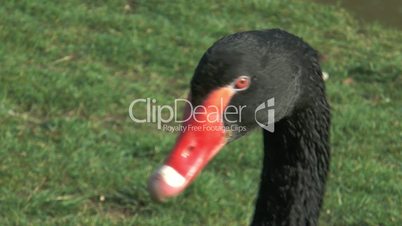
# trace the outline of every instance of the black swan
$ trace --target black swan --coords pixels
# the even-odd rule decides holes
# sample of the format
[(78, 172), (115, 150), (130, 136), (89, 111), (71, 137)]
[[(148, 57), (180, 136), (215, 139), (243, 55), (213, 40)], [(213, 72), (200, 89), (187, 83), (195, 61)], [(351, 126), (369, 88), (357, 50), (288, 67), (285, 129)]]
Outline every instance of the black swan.
[[(149, 191), (154, 198), (160, 201), (179, 194), (190, 184), (208, 162), (225, 144), (238, 138), (257, 127), (263, 127), (264, 147), (264, 155), (260, 186), (253, 219), (251, 225), (255, 226), (266, 225), (317, 225), (323, 198), (330, 157), (329, 143), (330, 109), (327, 101), (317, 52), (301, 39), (285, 31), (277, 29), (242, 32), (224, 37), (212, 45), (202, 57), (192, 78), (189, 102), (185, 109), (184, 118), (189, 119), (184, 122), (185, 129), (181, 132), (171, 153), (162, 167), (151, 176), (149, 182)], [(270, 108), (274, 109), (273, 116), (268, 113)]]

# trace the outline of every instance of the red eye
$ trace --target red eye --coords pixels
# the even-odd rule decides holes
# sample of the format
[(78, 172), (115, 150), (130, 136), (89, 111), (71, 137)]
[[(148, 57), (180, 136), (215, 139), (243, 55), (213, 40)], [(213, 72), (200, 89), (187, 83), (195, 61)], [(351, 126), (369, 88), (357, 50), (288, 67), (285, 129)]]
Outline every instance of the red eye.
[(241, 76), (236, 80), (234, 85), (235, 89), (242, 90), (244, 90), (248, 88), (250, 84), (250, 78), (247, 76)]

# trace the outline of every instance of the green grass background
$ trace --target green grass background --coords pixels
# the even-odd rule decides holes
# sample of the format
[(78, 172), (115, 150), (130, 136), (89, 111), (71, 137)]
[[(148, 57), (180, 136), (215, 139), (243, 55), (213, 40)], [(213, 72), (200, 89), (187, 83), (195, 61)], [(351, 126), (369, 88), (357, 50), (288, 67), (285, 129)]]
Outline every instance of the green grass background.
[(0, 225), (162, 225), (167, 226), (190, 225), (248, 225), (252, 216), (261, 165), (262, 141), (260, 131), (254, 133), (225, 147), (200, 176), (181, 196), (162, 205), (151, 202), (146, 190), (146, 179), (163, 160), (173, 144), (176, 134), (159, 131), (154, 124), (135, 124), (128, 118), (128, 107), (135, 98), (153, 97), (161, 104), (171, 104), (176, 97), (185, 97), (194, 68), (204, 51), (219, 37), (239, 31), (280, 27), (300, 36), (325, 56), (323, 67), (330, 75), (327, 85), (328, 96), (333, 110), (333, 118), (331, 143), (333, 155), (325, 200), (320, 220), (320, 225), (402, 225), (402, 122), (402, 32), (383, 28), (377, 24), (362, 25), (343, 9), (301, 1), (282, 0), (224, 1), (130, 1), (102, 0), (40, 1), (1, 1), (0, 10)]

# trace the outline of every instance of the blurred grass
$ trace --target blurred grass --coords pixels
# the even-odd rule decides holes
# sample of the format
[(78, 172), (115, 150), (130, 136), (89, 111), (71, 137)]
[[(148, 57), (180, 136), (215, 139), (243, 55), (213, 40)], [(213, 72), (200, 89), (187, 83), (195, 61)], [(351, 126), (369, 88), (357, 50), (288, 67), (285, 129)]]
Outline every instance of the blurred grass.
[(402, 225), (402, 157), (401, 153), (402, 83), (402, 32), (383, 28), (377, 24), (361, 25), (341, 8), (298, 1), (238, 1), (232, 0), (219, 3), (211, 1), (177, 1), (173, 4), (160, 1), (36, 1), (20, 1), (2, 1), (0, 10), (0, 225), (247, 225), (251, 219), (261, 164), (262, 149), (260, 133), (256, 132), (227, 146), (183, 195), (163, 205), (152, 203), (146, 191), (146, 181), (151, 172), (162, 162), (174, 142), (175, 134), (158, 131), (154, 125), (132, 123), (128, 116), (128, 107), (135, 98), (153, 97), (161, 104), (171, 104), (175, 98), (185, 96), (192, 73), (203, 52), (218, 38), (237, 31), (280, 27), (300, 36), (321, 52), (325, 59), (323, 67), (331, 76), (326, 86), (333, 111), (332, 143), (333, 157), (325, 201), (321, 216), (321, 225)]

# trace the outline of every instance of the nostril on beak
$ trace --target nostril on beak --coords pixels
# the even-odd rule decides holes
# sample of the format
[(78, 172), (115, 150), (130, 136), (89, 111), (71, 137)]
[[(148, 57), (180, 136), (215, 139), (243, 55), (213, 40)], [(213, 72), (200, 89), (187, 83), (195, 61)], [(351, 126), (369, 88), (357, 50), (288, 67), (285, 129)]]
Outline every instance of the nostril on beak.
[(195, 148), (195, 147), (194, 145), (190, 145), (187, 149), (182, 152), (181, 156), (185, 158), (189, 157), (191, 153)]

